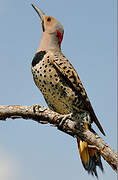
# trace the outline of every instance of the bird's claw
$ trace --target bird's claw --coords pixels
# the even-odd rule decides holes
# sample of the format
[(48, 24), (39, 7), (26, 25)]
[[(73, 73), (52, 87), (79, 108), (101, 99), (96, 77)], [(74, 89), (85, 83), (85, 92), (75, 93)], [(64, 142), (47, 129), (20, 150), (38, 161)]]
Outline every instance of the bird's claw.
[(40, 104), (33, 104), (33, 112), (35, 113), (40, 110), (38, 109), (41, 108)]

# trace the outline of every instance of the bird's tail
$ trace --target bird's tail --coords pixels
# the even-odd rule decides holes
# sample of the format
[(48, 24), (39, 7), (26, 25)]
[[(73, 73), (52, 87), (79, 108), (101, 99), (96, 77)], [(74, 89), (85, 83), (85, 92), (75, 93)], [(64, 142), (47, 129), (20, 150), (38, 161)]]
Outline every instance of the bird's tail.
[[(81, 160), (83, 165), (86, 171), (87, 169), (88, 173), (92, 174), (94, 177), (94, 174), (97, 178), (98, 176), (96, 168), (98, 166), (102, 171), (102, 172), (104, 171), (103, 166), (101, 160), (101, 156), (99, 152), (97, 150), (90, 147), (88, 147), (88, 143), (79, 139), (77, 139), (78, 146)], [(86, 125), (86, 129), (88, 128)]]

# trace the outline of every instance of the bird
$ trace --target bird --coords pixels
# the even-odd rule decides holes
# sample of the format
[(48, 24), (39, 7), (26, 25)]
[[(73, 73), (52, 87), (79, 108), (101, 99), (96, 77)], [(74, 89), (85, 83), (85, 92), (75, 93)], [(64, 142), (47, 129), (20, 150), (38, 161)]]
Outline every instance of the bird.
[[(37, 13), (41, 20), (42, 34), (40, 45), (37, 50), (31, 64), (31, 69), (33, 76), (34, 81), (36, 85), (40, 90), (43, 95), (46, 102), (49, 108), (54, 111), (63, 115), (71, 113), (89, 113), (91, 121), (95, 123), (103, 135), (106, 135), (101, 125), (96, 116), (92, 106), (86, 92), (80, 79), (74, 67), (62, 52), (61, 48), (61, 44), (63, 39), (64, 31), (63, 25), (55, 18), (52, 16), (47, 16), (41, 9), (36, 6), (32, 4), (32, 6)], [(94, 148), (88, 146), (88, 143), (78, 138), (77, 140), (81, 161), (86, 171), (90, 174), (94, 176), (98, 177), (97, 166), (104, 172), (104, 169), (102, 164), (101, 157), (100, 153)], [(91, 128), (91, 126), (85, 122), (85, 129)]]

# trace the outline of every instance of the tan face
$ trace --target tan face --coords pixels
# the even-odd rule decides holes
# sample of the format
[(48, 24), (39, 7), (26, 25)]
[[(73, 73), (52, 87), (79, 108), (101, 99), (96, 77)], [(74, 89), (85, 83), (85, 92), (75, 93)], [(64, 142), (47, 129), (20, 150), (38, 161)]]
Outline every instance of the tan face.
[(58, 41), (59, 45), (59, 47), (61, 47), (61, 43), (63, 38), (64, 31), (63, 27), (59, 21), (53, 17), (51, 16), (46, 16), (44, 12), (39, 8), (36, 6), (35, 6), (32, 4), (33, 7), (39, 16), (41, 20), (42, 28), (43, 33), (47, 33), (54, 36), (50, 36), (53, 37), (53, 41)]
[(52, 33), (56, 32), (56, 19), (54, 17), (50, 16), (45, 16), (43, 21), (42, 22), (42, 27), (44, 24), (44, 28), (45, 32)]
[(60, 22), (55, 19), (54, 17), (50, 16), (48, 16), (44, 15), (44, 19), (42, 21), (42, 30), (50, 34), (55, 33), (58, 31), (63, 35), (64, 32), (63, 27)]

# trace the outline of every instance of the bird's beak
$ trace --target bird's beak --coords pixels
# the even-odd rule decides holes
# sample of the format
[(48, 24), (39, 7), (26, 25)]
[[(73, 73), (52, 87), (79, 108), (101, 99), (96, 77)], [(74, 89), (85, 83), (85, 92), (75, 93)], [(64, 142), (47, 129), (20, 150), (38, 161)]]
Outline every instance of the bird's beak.
[(32, 4), (32, 6), (39, 16), (42, 22), (43, 20), (44, 22), (45, 14), (41, 9), (40, 9), (36, 6)]

